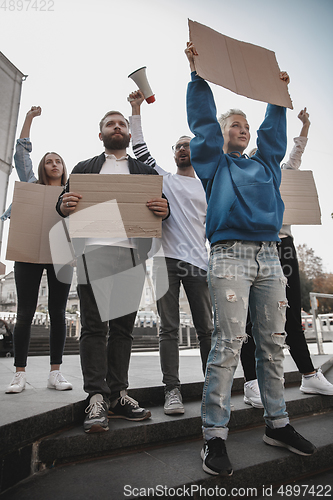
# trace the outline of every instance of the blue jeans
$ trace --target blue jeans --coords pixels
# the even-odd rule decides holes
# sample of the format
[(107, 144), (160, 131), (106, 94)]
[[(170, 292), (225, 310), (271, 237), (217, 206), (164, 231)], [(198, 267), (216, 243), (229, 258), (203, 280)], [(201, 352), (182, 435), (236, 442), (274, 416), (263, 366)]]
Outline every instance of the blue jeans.
[(212, 315), (212, 307), (207, 282), (207, 275), (206, 271), (181, 260), (166, 258), (167, 276), (163, 271), (164, 267), (162, 263), (165, 258), (154, 257), (154, 279), (157, 297), (159, 294), (159, 290), (165, 287), (164, 279), (168, 279), (169, 285), (167, 293), (156, 302), (161, 322), (159, 337), (160, 342), (159, 346), (161, 367), (165, 389), (170, 390), (176, 387), (180, 387), (179, 370), (179, 326), (180, 322), (179, 311), (179, 295), (181, 282), (186, 293), (190, 307), (193, 321), (199, 341), (203, 372), (205, 373), (207, 359), (211, 346), (211, 335), (213, 330)]
[(206, 440), (215, 437), (227, 438), (228, 430), (227, 425), (230, 418), (230, 405), (231, 389), (235, 370), (238, 364), (241, 346), (246, 337), (245, 329), (248, 307), (250, 311), (254, 339), (256, 343), (256, 368), (261, 397), (265, 410), (264, 417), (267, 425), (273, 428), (283, 427), (289, 422), (284, 399), (283, 354), (286, 303), (286, 281), (280, 265), (275, 242), (229, 241), (214, 246), (211, 251), (208, 279), (214, 310), (214, 331), (212, 337), (212, 348), (208, 358), (206, 375), (203, 392), (202, 407), (203, 435)]

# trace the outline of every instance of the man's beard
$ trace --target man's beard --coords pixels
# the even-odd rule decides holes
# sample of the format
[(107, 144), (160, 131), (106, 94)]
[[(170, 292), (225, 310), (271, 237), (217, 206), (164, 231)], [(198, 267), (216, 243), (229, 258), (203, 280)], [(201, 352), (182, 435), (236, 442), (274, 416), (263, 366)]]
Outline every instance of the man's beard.
[(177, 167), (181, 169), (182, 168), (186, 168), (191, 166), (191, 160), (189, 156), (188, 157), (187, 155), (186, 160), (178, 161), (181, 159), (177, 159), (176, 163)]
[(107, 150), (120, 150), (125, 149), (129, 146), (130, 140), (130, 138), (128, 134), (127, 135), (119, 136), (114, 137), (114, 135), (110, 136), (109, 135), (107, 136), (102, 133), (102, 138), (104, 146)]

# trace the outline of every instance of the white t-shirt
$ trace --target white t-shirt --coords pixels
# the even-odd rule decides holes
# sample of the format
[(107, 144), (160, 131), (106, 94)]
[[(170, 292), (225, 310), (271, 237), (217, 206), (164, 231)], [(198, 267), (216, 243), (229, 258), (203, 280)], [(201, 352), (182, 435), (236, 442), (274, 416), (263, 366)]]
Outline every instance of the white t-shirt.
[[(163, 176), (163, 191), (169, 201), (170, 209), (170, 215), (162, 224), (162, 240), (154, 239), (152, 249), (149, 256), (163, 256), (187, 262), (206, 271), (208, 268), (208, 255), (206, 245), (205, 223), (206, 217), (207, 205), (205, 192), (201, 182), (198, 178), (184, 176), (177, 174), (172, 174), (164, 170), (155, 163), (155, 168), (158, 173)], [(140, 115), (133, 115), (130, 119), (133, 146), (144, 143), (141, 125), (141, 119)], [(159, 250), (160, 244), (162, 244), (163, 252)]]

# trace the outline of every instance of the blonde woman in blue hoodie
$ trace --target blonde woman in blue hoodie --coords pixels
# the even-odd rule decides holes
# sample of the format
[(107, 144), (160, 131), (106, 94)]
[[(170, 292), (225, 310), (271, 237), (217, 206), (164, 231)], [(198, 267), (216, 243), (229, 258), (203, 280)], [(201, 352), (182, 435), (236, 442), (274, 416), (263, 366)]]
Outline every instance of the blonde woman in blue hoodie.
[[(284, 205), (280, 195), (281, 170), (280, 165), (286, 150), (286, 108), (268, 104), (264, 120), (257, 133), (257, 152), (251, 159), (243, 154), (250, 140), (250, 128), (244, 113), (239, 110), (230, 110), (217, 121), (215, 102), (210, 88), (206, 82), (196, 74), (194, 61), (197, 51), (190, 41), (185, 51), (191, 67), (191, 81), (188, 85), (187, 96), (187, 110), (189, 127), (195, 136), (191, 142), (191, 156), (192, 164), (205, 189), (208, 203), (206, 226), (206, 233), (211, 245), (208, 279), (214, 311), (214, 331), (212, 335), (212, 347), (208, 357), (202, 404), (202, 414), (204, 445), (202, 452), (203, 468), (207, 473), (231, 475), (232, 469), (225, 446), (230, 416), (230, 397), (234, 373), (238, 363), (242, 344), (246, 337), (245, 329), (248, 306), (250, 311), (256, 348), (257, 374), (262, 401), (265, 409), (264, 415), (266, 427), (263, 439), (267, 444), (285, 447), (298, 454), (311, 455), (316, 449), (312, 444), (297, 433), (289, 423), (284, 397), (283, 360), (283, 346), (285, 342), (286, 281), (281, 268), (276, 246), (282, 224)], [(284, 71), (279, 77), (288, 84), (290, 79)]]

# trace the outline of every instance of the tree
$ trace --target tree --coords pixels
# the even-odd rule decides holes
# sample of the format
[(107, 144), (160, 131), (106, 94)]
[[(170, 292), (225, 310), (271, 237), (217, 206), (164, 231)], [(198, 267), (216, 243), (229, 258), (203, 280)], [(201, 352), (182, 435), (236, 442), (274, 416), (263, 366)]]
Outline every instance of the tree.
[[(313, 292), (328, 294), (333, 294), (333, 273), (326, 273), (320, 276), (319, 276), (313, 280)], [(333, 312), (333, 298), (320, 298), (319, 296), (318, 301), (319, 301), (318, 312), (321, 314), (329, 313)]]
[(322, 258), (316, 256), (313, 249), (308, 247), (305, 243), (297, 246), (297, 252), (300, 271), (304, 273), (308, 280), (312, 280), (321, 276), (324, 274)]
[[(305, 243), (297, 246), (297, 252), (300, 272), (301, 294), (301, 303), (304, 310), (309, 312), (311, 307), (310, 303), (309, 294), (311, 292), (315, 292), (327, 294), (333, 294), (333, 273), (324, 273), (322, 260), (320, 257), (316, 256), (313, 249), (308, 247)], [(327, 298), (318, 298), (318, 313), (322, 314), (333, 312), (333, 299)]]
[(300, 274), (300, 278), (301, 300), (301, 306), (304, 311), (310, 313), (311, 311), (310, 297), (309, 294), (313, 289), (313, 284), (312, 280), (309, 280), (304, 272), (300, 269), (299, 274)]

